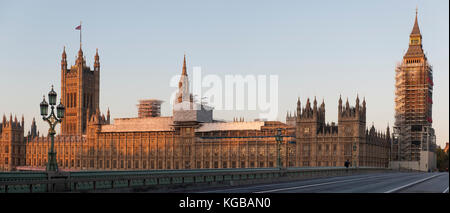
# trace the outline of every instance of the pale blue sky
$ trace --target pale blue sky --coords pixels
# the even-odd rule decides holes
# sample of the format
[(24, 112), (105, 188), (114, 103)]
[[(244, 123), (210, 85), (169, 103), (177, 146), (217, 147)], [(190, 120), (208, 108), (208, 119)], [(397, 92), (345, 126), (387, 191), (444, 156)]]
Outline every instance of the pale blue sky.
[[(79, 34), (74, 28), (83, 20), (83, 49), (88, 64), (92, 66), (95, 49), (99, 48), (101, 67), (101, 90), (100, 105), (102, 112), (110, 107), (113, 118), (122, 117), (132, 117), (137, 115), (136, 102), (142, 98), (156, 98), (164, 100), (162, 113), (170, 116), (169, 96), (174, 89), (168, 86), (170, 78), (181, 72), (183, 53), (187, 54), (189, 74), (194, 66), (201, 66), (204, 74), (216, 74), (220, 76), (227, 74), (279, 74), (279, 120), (284, 121), (286, 110), (295, 110), (297, 95), (305, 103), (307, 97), (317, 96), (320, 102), (325, 98), (327, 122), (337, 121), (337, 102), (340, 94), (353, 105), (357, 94), (367, 99), (367, 125), (374, 123), (376, 128), (385, 131), (387, 124), (394, 125), (394, 71), (396, 63), (401, 60), (408, 45), (408, 40), (413, 24), (416, 5), (419, 9), (419, 24), (423, 37), (423, 46), (434, 69), (433, 120), (438, 142), (441, 146), (448, 141), (449, 117), (449, 4), (447, 0), (425, 1), (356, 1), (161, 1), (124, 1), (120, 2), (102, 1), (0, 1), (0, 113), (25, 115), (26, 132), (33, 117), (37, 118), (39, 131), (46, 133), (48, 127), (39, 116), (39, 104), (53, 83), (60, 93), (60, 64), (62, 49), (65, 44), (69, 65), (73, 64), (79, 47)], [(215, 111), (215, 118), (230, 120), (235, 116), (253, 120), (258, 112), (236, 111)]]

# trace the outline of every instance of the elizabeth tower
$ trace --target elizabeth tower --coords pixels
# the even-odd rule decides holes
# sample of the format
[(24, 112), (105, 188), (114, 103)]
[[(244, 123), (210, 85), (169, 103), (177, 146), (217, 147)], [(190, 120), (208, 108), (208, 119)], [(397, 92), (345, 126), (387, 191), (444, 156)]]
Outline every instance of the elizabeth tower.
[(435, 131), (431, 128), (432, 124), (432, 110), (433, 74), (432, 67), (429, 63), (422, 47), (422, 36), (418, 25), (417, 10), (414, 25), (411, 33), (409, 37), (409, 46), (407, 51), (403, 58), (402, 62), (396, 67), (395, 104), (395, 127), (394, 132), (398, 133), (398, 160), (415, 161), (420, 161), (420, 150), (426, 151), (429, 144), (428, 140), (424, 139), (424, 135), (432, 132), (433, 136)]

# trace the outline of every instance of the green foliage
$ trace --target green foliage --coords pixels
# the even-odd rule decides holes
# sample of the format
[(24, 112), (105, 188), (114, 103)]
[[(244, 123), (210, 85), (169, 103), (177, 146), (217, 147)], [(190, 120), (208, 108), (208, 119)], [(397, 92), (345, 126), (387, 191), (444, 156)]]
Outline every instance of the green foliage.
[(448, 171), (449, 161), (449, 154), (444, 152), (444, 150), (440, 148), (439, 147), (436, 151), (437, 156), (436, 157), (437, 163), (437, 167), (439, 170), (440, 171)]

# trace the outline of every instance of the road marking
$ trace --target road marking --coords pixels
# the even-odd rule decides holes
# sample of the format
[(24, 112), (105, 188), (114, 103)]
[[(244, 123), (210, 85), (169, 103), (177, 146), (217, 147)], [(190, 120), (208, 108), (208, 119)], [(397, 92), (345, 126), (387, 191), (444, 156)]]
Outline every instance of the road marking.
[(420, 183), (435, 177), (440, 175), (442, 174), (438, 174), (434, 175), (430, 177), (425, 178), (411, 183), (405, 185), (392, 189), (385, 192), (383, 193), (390, 193), (395, 192), (410, 186)]
[(374, 177), (371, 177), (355, 179), (339, 181), (328, 182), (324, 183), (314, 184), (303, 186), (292, 187), (276, 189), (263, 191), (255, 192), (253, 193), (267, 193), (279, 191), (295, 189), (305, 188), (312, 187), (316, 186), (325, 185), (336, 183), (349, 182), (357, 180), (364, 180), (376, 178), (381, 178), (378, 176)]
[[(259, 188), (269, 186), (274, 186), (286, 184), (287, 183), (275, 183), (273, 184), (257, 185), (240, 188), (222, 189), (213, 190), (201, 191), (198, 193), (210, 193), (223, 191), (230, 190), (241, 190), (247, 188)], [(357, 179), (346, 179), (345, 181), (357, 180), (371, 178), (383, 177), (390, 176), (394, 176), (397, 174), (390, 174), (383, 173), (381, 174), (376, 174), (376, 176), (374, 176), (370, 177), (370, 174), (359, 174), (354, 176), (360, 176), (361, 178)], [(345, 178), (349, 176), (336, 176), (334, 177), (327, 177), (330, 178)], [(262, 192), (252, 192), (255, 193), (262, 193), (265, 191), (260, 191)], [(301, 182), (304, 180), (297, 180), (299, 181), (294, 181), (297, 182)], [(313, 179), (309, 179), (307, 180), (311, 180)], [(364, 178), (361, 177), (366, 177)]]
[(441, 193), (448, 193), (449, 191), (449, 187), (447, 187), (446, 190), (445, 190)]

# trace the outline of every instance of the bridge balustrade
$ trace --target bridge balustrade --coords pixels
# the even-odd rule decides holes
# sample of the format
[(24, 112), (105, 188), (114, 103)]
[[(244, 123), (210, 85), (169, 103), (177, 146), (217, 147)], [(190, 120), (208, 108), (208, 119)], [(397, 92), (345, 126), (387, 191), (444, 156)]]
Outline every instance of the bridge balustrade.
[(61, 173), (31, 172), (0, 172), (0, 193), (19, 193), (52, 192), (91, 192), (114, 189), (143, 187), (150, 186), (174, 186), (201, 184), (230, 184), (241, 181), (270, 180), (275, 181), (281, 178), (296, 180), (295, 179), (319, 177), (324, 176), (330, 176), (349, 175), (364, 172), (373, 172), (388, 171), (390, 169), (365, 167), (347, 169), (343, 167), (304, 167), (300, 168), (289, 168), (285, 169), (269, 168), (226, 169), (207, 169), (185, 170), (159, 170), (137, 171), (82, 171)]

